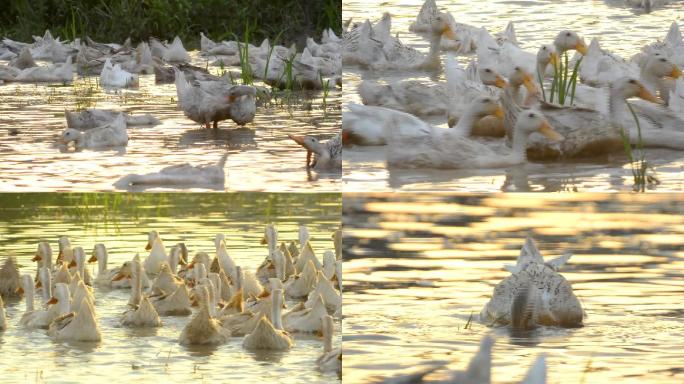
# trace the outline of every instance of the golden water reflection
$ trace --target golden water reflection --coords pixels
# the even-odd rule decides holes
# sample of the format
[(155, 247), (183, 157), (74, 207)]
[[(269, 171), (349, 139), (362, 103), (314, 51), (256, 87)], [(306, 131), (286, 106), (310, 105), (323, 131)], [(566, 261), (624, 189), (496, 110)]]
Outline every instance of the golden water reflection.
[[(492, 383), (518, 383), (537, 354), (547, 353), (548, 383), (601, 383), (606, 382), (681, 383), (684, 379), (681, 362), (684, 357), (684, 255), (684, 195), (652, 195), (578, 194), (575, 202), (562, 195), (501, 194), (497, 195), (349, 194), (344, 197), (345, 312), (344, 329), (344, 381), (359, 383), (412, 372), (439, 362), (447, 362), (450, 370), (464, 369), (485, 333), (493, 333), (497, 340), (493, 352)], [(585, 327), (577, 329), (542, 328), (534, 333), (533, 341), (512, 337), (506, 328), (491, 329), (477, 322), (465, 330), (470, 314), (477, 315), (491, 295), (494, 285), (509, 274), (502, 265), (514, 263), (524, 240), (528, 234), (536, 239), (545, 258), (557, 257), (569, 249), (574, 255), (561, 271), (572, 284), (587, 313)], [(429, 381), (443, 379), (446, 371), (442, 370), (428, 377)]]

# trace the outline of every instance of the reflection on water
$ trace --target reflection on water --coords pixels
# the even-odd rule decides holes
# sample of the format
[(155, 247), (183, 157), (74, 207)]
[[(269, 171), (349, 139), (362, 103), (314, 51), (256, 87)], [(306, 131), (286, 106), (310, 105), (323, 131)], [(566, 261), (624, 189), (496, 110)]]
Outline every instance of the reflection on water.
[[(229, 153), (225, 169), (226, 177), (225, 190), (276, 191), (306, 190), (338, 191), (340, 173), (324, 173), (308, 179), (305, 166), (305, 151), (286, 136), (310, 134), (325, 140), (339, 131), (341, 91), (332, 88), (327, 99), (327, 109), (323, 109), (322, 92), (297, 92), (290, 105), (281, 99), (259, 107), (254, 121), (246, 126), (250, 129), (240, 129), (230, 120), (219, 123), (219, 131), (202, 129), (198, 124), (185, 117), (176, 104), (176, 89), (174, 84), (155, 84), (154, 75), (141, 75), (139, 89), (106, 91), (98, 86), (99, 77), (75, 77), (76, 81), (71, 85), (4, 83), (0, 87), (0, 171), (4, 175), (0, 184), (0, 190), (55, 191), (93, 191), (114, 190), (113, 182), (130, 173), (144, 174), (158, 171), (167, 166), (188, 163), (195, 165), (217, 163), (223, 154)], [(66, 153), (56, 146), (59, 135), (66, 126), (64, 111), (85, 107), (122, 110), (134, 114), (150, 113), (163, 123), (153, 127), (132, 127), (128, 130), (130, 141), (124, 150), (90, 150), (74, 153), (73, 147)], [(193, 51), (194, 64), (204, 67), (208, 64)], [(207, 190), (196, 185), (193, 190)], [(207, 67), (214, 72), (218, 67)]]
[[(420, 368), (447, 362), (450, 370), (464, 369), (485, 334), (494, 333), (492, 382), (497, 383), (518, 383), (538, 353), (546, 352), (550, 383), (596, 383), (611, 382), (681, 383), (684, 340), (684, 303), (681, 298), (684, 287), (684, 255), (682, 244), (684, 229), (684, 195), (613, 195), (603, 194), (543, 195), (515, 194), (453, 196), (436, 194), (350, 195), (344, 197), (343, 224), (345, 228), (343, 246), (345, 261), (344, 379), (350, 383), (414, 372)], [(470, 317), (477, 315), (491, 296), (494, 285), (510, 274), (502, 266), (514, 262), (527, 235), (536, 239), (543, 256), (550, 259), (570, 250), (574, 255), (560, 271), (571, 283), (587, 314), (584, 328), (570, 329), (542, 327), (526, 335), (511, 335), (507, 327), (491, 329), (478, 322), (465, 329)], [(444, 378), (446, 369), (429, 376), (430, 381)]]
[[(672, 21), (684, 18), (684, 3), (676, 2), (647, 14), (621, 6), (615, 6), (616, 1), (584, 0), (550, 1), (534, 0), (524, 2), (503, 0), (485, 1), (437, 0), (439, 8), (452, 12), (457, 21), (480, 27), (484, 25), (491, 33), (503, 30), (509, 21), (514, 21), (517, 36), (522, 48), (535, 51), (541, 43), (549, 43), (561, 29), (575, 29), (589, 42), (592, 37), (599, 37), (602, 47), (627, 59), (637, 53), (643, 45), (664, 38)], [(388, 170), (385, 164), (385, 150), (381, 147), (355, 147), (344, 150), (344, 189), (350, 191), (385, 191), (389, 189), (459, 191), (600, 191), (631, 190), (633, 183), (630, 167), (625, 156), (617, 155), (591, 162), (551, 163), (535, 163), (509, 169), (487, 170)], [(384, 11), (392, 14), (392, 32), (407, 44), (427, 53), (429, 43), (425, 38), (408, 31), (409, 24), (415, 20), (424, 0), (411, 0), (376, 2), (371, 3), (357, 0), (344, 0), (343, 20), (361, 21), (368, 18), (374, 21), (380, 18)], [(358, 84), (364, 79), (382, 79), (389, 82), (409, 78), (430, 81), (445, 81), (443, 74), (437, 78), (428, 76), (425, 72), (400, 72), (382, 73), (363, 70), (356, 66), (345, 66), (343, 76), (344, 86), (342, 99), (345, 104), (350, 102), (361, 103), (357, 90)], [(681, 190), (684, 179), (681, 172), (684, 165), (684, 159), (677, 151), (656, 149), (645, 150), (648, 162), (656, 168), (661, 184), (651, 188), (661, 191)], [(446, 118), (427, 119), (434, 124), (446, 126)], [(469, 55), (461, 60), (470, 60)]]
[[(267, 246), (260, 244), (266, 223), (276, 223), (280, 239), (289, 241), (297, 238), (298, 224), (308, 225), (317, 255), (333, 247), (331, 234), (339, 225), (341, 199), (339, 194), (221, 194), (27, 194), (3, 194), (0, 198), (0, 246), (3, 250), (1, 260), (7, 255), (16, 255), (22, 273), (35, 273), (35, 264), (29, 260), (34, 256), (37, 242), (42, 239), (50, 240), (54, 252), (57, 236), (69, 234), (73, 246), (83, 246), (89, 256), (94, 244), (102, 242), (108, 247), (110, 268), (132, 258), (137, 253), (145, 257), (146, 232), (152, 229), (159, 230), (166, 247), (184, 240), (192, 256), (200, 250), (214, 255), (213, 237), (218, 233), (225, 234), (230, 254), (237, 264), (254, 271), (264, 258)], [(27, 331), (17, 324), (25, 308), (24, 302), (6, 301), (9, 330), (0, 333), (0, 370), (3, 383), (46, 382), (102, 382), (109, 378), (147, 383), (157, 378), (167, 382), (187, 382), (193, 380), (211, 382), (264, 382), (323, 383), (340, 382), (335, 375), (323, 375), (316, 370), (315, 360), (323, 349), (322, 339), (313, 336), (295, 336), (295, 346), (288, 352), (253, 354), (242, 349), (242, 337), (232, 338), (227, 344), (216, 347), (186, 347), (178, 344), (178, 336), (190, 317), (162, 317), (163, 328), (139, 330), (119, 327), (119, 319), (125, 308), (131, 291), (95, 289), (96, 308), (103, 341), (98, 343), (71, 343), (55, 342), (42, 330)], [(96, 264), (87, 266), (96, 276)], [(339, 335), (334, 340), (335, 346), (340, 344)], [(297, 303), (287, 301), (288, 308)]]

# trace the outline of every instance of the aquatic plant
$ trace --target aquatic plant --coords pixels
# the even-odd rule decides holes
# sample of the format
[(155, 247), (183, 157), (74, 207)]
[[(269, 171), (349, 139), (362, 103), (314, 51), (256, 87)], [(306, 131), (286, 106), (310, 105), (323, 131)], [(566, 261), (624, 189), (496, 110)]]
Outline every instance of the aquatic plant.
[[(583, 58), (581, 58), (575, 62), (572, 72), (569, 74), (569, 65), (567, 52), (564, 52), (563, 60), (559, 60), (558, 66), (554, 66), (554, 74), (551, 86), (549, 102), (554, 103), (554, 96), (557, 96), (558, 104), (565, 105), (569, 94), (569, 105), (572, 105), (575, 96), (577, 79), (578, 79), (578, 70)], [(542, 98), (546, 101), (546, 96), (542, 85)], [(541, 79), (542, 74), (538, 72), (538, 75)], [(544, 84), (541, 81), (540, 79), (540, 84)]]
[(322, 86), (323, 96), (322, 102), (324, 111), (327, 111), (327, 98), (329, 94), (330, 90), (330, 79), (326, 79), (324, 82), (323, 76), (319, 71), (319, 78)]
[(633, 189), (636, 192), (645, 192), (646, 185), (659, 184), (659, 181), (656, 176), (653, 168), (649, 166), (645, 156), (640, 123), (638, 117), (630, 103), (626, 102), (628, 108), (632, 115), (637, 127), (637, 139), (636, 152), (633, 150), (628, 133), (625, 131), (624, 126), (621, 131), (621, 135), (624, 148), (630, 164), (634, 184)]

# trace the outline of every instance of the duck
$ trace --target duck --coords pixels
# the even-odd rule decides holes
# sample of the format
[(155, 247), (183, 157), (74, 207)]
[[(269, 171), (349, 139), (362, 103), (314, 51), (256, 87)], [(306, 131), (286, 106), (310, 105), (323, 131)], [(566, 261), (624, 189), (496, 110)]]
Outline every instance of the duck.
[(46, 302), (47, 309), (34, 309), (34, 290), (32, 277), (27, 274), (22, 276), (22, 288), (25, 295), (26, 303), (26, 311), (22, 316), (19, 323), (26, 328), (33, 329), (38, 328), (47, 329), (54, 319), (55, 319), (70, 312), (70, 301), (68, 287), (66, 284), (58, 283), (55, 288), (55, 295)]
[(119, 114), (111, 123), (85, 131), (80, 131), (76, 129), (68, 128), (61, 133), (60, 140), (61, 144), (68, 145), (73, 140), (76, 150), (89, 149), (98, 149), (114, 147), (125, 147), (128, 143), (129, 137), (126, 130), (126, 122), (124, 116)]
[(632, 59), (638, 62), (640, 56), (649, 56), (656, 55), (667, 58), (680, 67), (684, 66), (684, 40), (677, 21), (673, 21), (664, 39), (647, 45), (641, 48), (641, 52), (634, 56)]
[[(662, 101), (658, 99), (645, 88), (643, 84), (635, 79), (626, 77), (618, 80), (607, 89), (607, 98), (599, 104), (600, 111), (591, 109), (572, 107), (565, 107), (542, 102), (538, 106), (539, 110), (559, 134), (563, 137), (562, 141), (555, 140), (551, 143), (543, 137), (536, 135), (530, 139), (527, 145), (527, 155), (530, 159), (537, 160), (568, 158), (582, 158), (624, 151), (623, 136), (623, 122), (631, 118), (626, 107), (626, 99), (635, 96), (654, 103), (662, 104)], [(513, 103), (506, 103), (505, 109), (516, 109), (509, 106)]]
[(221, 269), (231, 281), (238, 281), (237, 270), (237, 265), (233, 259), (230, 256), (227, 251), (225, 240), (222, 235), (217, 235), (215, 238), (216, 260), (217, 259)]
[(98, 273), (93, 282), (94, 285), (108, 287), (112, 287), (112, 278), (119, 272), (120, 268), (116, 267), (107, 270), (108, 256), (107, 250), (104, 244), (100, 243), (94, 245), (91, 257), (88, 261), (90, 263), (98, 261)]
[(283, 316), (283, 318), (285, 329), (291, 332), (313, 333), (315, 332), (320, 333), (322, 325), (321, 323), (321, 319), (328, 314), (325, 304), (322, 297), (319, 294), (315, 299), (313, 305), (309, 308), (307, 308), (301, 303), (293, 308)]
[(40, 288), (44, 303), (50, 301), (53, 296), (53, 290), (54, 284), (59, 283), (56, 279), (53, 281), (50, 269), (46, 267), (40, 267), (38, 270), (38, 278), (35, 287)]
[(329, 315), (322, 316), (322, 331), (324, 342), (323, 352), (316, 360), (317, 368), (323, 372), (333, 372), (341, 376), (342, 368), (342, 351), (341, 347), (333, 348), (333, 342), (334, 325), (333, 318)]
[(331, 313), (336, 312), (342, 305), (342, 298), (340, 293), (336, 291), (331, 282), (322, 271), (318, 271), (318, 281), (316, 286), (314, 289), (309, 295), (305, 304), (305, 308), (312, 308), (315, 304), (318, 297), (322, 298), (326, 308)]
[(81, 308), (82, 303), (87, 302), (91, 304), (91, 305), (95, 305), (95, 300), (92, 291), (86, 286), (82, 280), (78, 280), (74, 289), (71, 289), (71, 285), (73, 285), (73, 281), (69, 287), (72, 294), (72, 298), (71, 311), (78, 312)]
[(273, 322), (270, 321), (267, 316), (261, 316), (253, 331), (245, 336), (243, 340), (243, 348), (250, 350), (272, 350), (281, 351), (291, 349), (294, 343), (293, 339), (287, 331), (283, 330), (282, 320), (280, 312), (283, 300), (283, 291), (279, 289), (272, 292), (272, 313), (271, 318)]
[(74, 256), (74, 260), (70, 263), (69, 267), (75, 267), (78, 274), (86, 285), (92, 286), (92, 281), (93, 279), (89, 271), (85, 267), (87, 262), (85, 253), (82, 247), (75, 247), (73, 250)]
[(313, 291), (317, 283), (317, 269), (312, 261), (310, 259), (301, 272), (295, 275), (292, 275), (284, 284), (286, 294), (292, 298), (303, 298), (308, 296), (311, 291)]
[(152, 291), (159, 290), (166, 292), (175, 292), (178, 287), (184, 284), (183, 281), (174, 274), (170, 266), (167, 262), (163, 262), (161, 266), (160, 271), (157, 277), (153, 282), (151, 289)]
[(139, 85), (138, 76), (122, 69), (120, 64), (112, 65), (110, 58), (107, 58), (100, 74), (100, 84), (104, 87), (121, 88), (136, 87)]
[(16, 297), (20, 297), (17, 293), (18, 288), (21, 286), (21, 279), (18, 267), (17, 266), (15, 258), (12, 256), (8, 256), (0, 270), (0, 297), (7, 299)]
[(306, 163), (307, 169), (324, 170), (337, 170), (341, 169), (342, 157), (342, 135), (339, 133), (323, 143), (313, 136), (302, 136), (288, 135), (289, 138), (307, 150), (307, 154)]
[(178, 99), (178, 105), (187, 117), (194, 121), (204, 125), (208, 129), (211, 122), (216, 130), (219, 121), (231, 118), (239, 125), (244, 125), (252, 121), (255, 115), (256, 107), (255, 97), (256, 93), (256, 88), (244, 85), (230, 86), (222, 81), (215, 81), (205, 82), (199, 81), (197, 85), (188, 82), (183, 72), (175, 68), (175, 81)]
[(162, 316), (187, 316), (192, 313), (189, 293), (185, 284), (180, 284), (173, 293), (167, 293), (158, 289), (153, 290), (149, 298), (158, 314)]
[(132, 115), (124, 112), (105, 109), (87, 109), (80, 111), (69, 111), (65, 110), (65, 115), (67, 123), (67, 127), (84, 131), (93, 128), (99, 127), (113, 122), (117, 118), (119, 114), (123, 114), (126, 122), (126, 127), (135, 126), (143, 126), (147, 125), (152, 126), (161, 124), (161, 121), (150, 114)]
[(73, 252), (71, 244), (68, 236), (63, 235), (58, 238), (58, 246), (59, 252), (57, 258), (57, 262), (62, 262), (71, 263), (73, 260)]
[(73, 68), (71, 55), (69, 56), (65, 63), (46, 66), (32, 67), (21, 70), (12, 81), (20, 82), (56, 82), (67, 83), (73, 81)]
[(184, 63), (190, 62), (190, 57), (181, 40), (177, 35), (173, 41), (165, 50), (162, 56), (163, 60), (167, 62), (177, 63), (175, 62)]
[(147, 297), (142, 294), (142, 266), (138, 260), (133, 260), (132, 265), (132, 285), (131, 296), (128, 303), (129, 309), (124, 312), (120, 320), (121, 325), (129, 327), (161, 327), (162, 323), (158, 313)]
[(80, 308), (78, 312), (71, 312), (55, 319), (50, 325), (47, 334), (57, 340), (63, 341), (92, 342), (99, 342), (102, 338), (97, 322), (93, 305), (88, 300), (84, 298), (79, 306)]
[(12, 59), (10, 63), (11, 66), (20, 70), (23, 70), (28, 68), (37, 67), (37, 65), (34, 60), (33, 56), (31, 54), (29, 47), (24, 47), (16, 58)]
[(568, 261), (570, 255), (564, 255), (547, 263), (542, 257), (536, 244), (532, 238), (528, 237), (525, 241), (515, 266), (509, 268), (511, 274), (495, 286), (492, 297), (480, 313), (480, 320), (491, 325), (511, 325), (514, 330), (523, 330), (532, 329), (541, 325), (546, 325), (566, 327), (577, 327), (582, 326), (584, 314), (580, 301), (574, 293), (571, 284), (557, 270)]
[(162, 262), (168, 262), (168, 258), (161, 238), (158, 232), (154, 230), (148, 232), (148, 242), (145, 249), (151, 252), (145, 260), (143, 265), (146, 272), (154, 275), (158, 274), (161, 267)]
[(206, 286), (202, 286), (200, 292), (200, 310), (182, 330), (179, 341), (180, 345), (218, 345), (226, 343), (231, 336), (230, 331), (222, 326), (218, 320), (210, 315), (209, 300), (209, 292)]
[(294, 265), (296, 272), (302, 272), (305, 268), (309, 261), (313, 263), (314, 271), (322, 270), (323, 266), (316, 256), (310, 241), (309, 241), (307, 237), (302, 244), (301, 249)]
[(197, 187), (203, 187), (224, 188), (225, 182), (225, 165), (227, 160), (228, 154), (223, 154), (217, 163), (213, 164), (199, 165), (192, 165), (188, 163), (174, 165), (162, 168), (160, 171), (146, 174), (129, 174), (124, 176), (113, 184), (116, 188), (126, 189), (137, 186), (162, 186), (169, 187), (173, 186), (184, 187), (190, 186)]
[(418, 134), (411, 132), (412, 136), (403, 136), (401, 132), (392, 133), (392, 141), (388, 144), (387, 161), (388, 165), (403, 168), (437, 168), (444, 169), (467, 168), (499, 168), (527, 162), (526, 149), (528, 138), (533, 132), (538, 132), (556, 141), (561, 140), (562, 136), (555, 131), (539, 111), (530, 110), (520, 113), (516, 122), (514, 140), (512, 148), (504, 147), (495, 148), (482, 142), (475, 141), (454, 130), (438, 131), (434, 128), (423, 130)]
[(35, 256), (30, 260), (36, 262), (39, 269), (44, 266), (48, 267), (49, 271), (53, 269), (52, 256), (52, 250), (48, 241), (44, 241), (39, 242)]

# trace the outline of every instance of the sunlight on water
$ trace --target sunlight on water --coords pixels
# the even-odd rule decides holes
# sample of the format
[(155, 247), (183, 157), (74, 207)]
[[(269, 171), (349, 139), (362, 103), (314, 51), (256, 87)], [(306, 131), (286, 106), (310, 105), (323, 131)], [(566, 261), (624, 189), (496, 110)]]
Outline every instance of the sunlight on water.
[[(144, 259), (148, 230), (158, 230), (167, 248), (181, 241), (186, 243), (191, 258), (197, 251), (205, 251), (214, 257), (213, 237), (218, 233), (225, 233), (229, 253), (236, 263), (254, 272), (267, 254), (266, 246), (260, 244), (266, 223), (276, 223), (280, 240), (288, 242), (297, 238), (298, 225), (305, 224), (310, 230), (313, 247), (320, 259), (324, 250), (333, 248), (331, 233), (339, 227), (341, 197), (335, 194), (295, 195), (242, 194), (164, 195), (148, 194), (124, 195), (118, 209), (112, 209), (110, 204), (102, 204), (102, 195), (97, 199), (75, 195), (45, 194), (24, 195), (4, 194), (0, 203), (0, 244), (4, 255), (16, 255), (22, 273), (35, 273), (35, 264), (29, 260), (35, 255), (38, 240), (49, 240), (56, 257), (58, 236), (67, 234), (74, 246), (82, 246), (89, 257), (94, 244), (102, 242), (108, 247), (110, 269), (139, 254)], [(103, 342), (71, 344), (53, 341), (43, 330), (25, 330), (17, 324), (25, 308), (24, 302), (6, 301), (9, 329), (0, 333), (0, 370), (3, 383), (78, 382), (102, 382), (106, 380), (140, 382), (159, 380), (166, 382), (263, 382), (322, 383), (341, 382), (336, 376), (318, 373), (315, 362), (323, 348), (322, 339), (312, 335), (296, 335), (294, 348), (288, 352), (251, 353), (242, 349), (242, 337), (232, 338), (227, 344), (214, 348), (180, 346), (177, 338), (190, 317), (162, 317), (163, 327), (152, 330), (134, 330), (120, 327), (118, 323), (130, 295), (130, 290), (106, 290), (95, 288), (96, 309)], [(96, 277), (97, 263), (87, 266)], [(335, 346), (340, 344), (339, 333), (334, 340)], [(288, 300), (286, 304), (289, 308), (297, 303)]]
[[(588, 44), (592, 37), (598, 37), (602, 47), (627, 59), (638, 52), (642, 46), (664, 38), (672, 21), (684, 19), (684, 4), (677, 2), (648, 14), (618, 5), (619, 0), (517, 1), (502, 0), (482, 1), (436, 0), (440, 9), (450, 11), (457, 21), (478, 27), (484, 26), (492, 33), (502, 31), (509, 21), (513, 21), (518, 39), (523, 49), (536, 50), (539, 45), (551, 41), (560, 30), (571, 29), (581, 34)], [(385, 150), (381, 147), (352, 147), (344, 150), (344, 191), (428, 190), (478, 192), (519, 191), (578, 191), (587, 192), (610, 191), (631, 191), (633, 183), (630, 167), (625, 156), (619, 154), (603, 160), (562, 163), (535, 163), (498, 170), (415, 170), (387, 169), (385, 162)], [(424, 52), (428, 49), (428, 39), (408, 31), (409, 24), (415, 20), (423, 1), (413, 0), (367, 2), (356, 0), (344, 0), (343, 19), (358, 22), (368, 19), (376, 22), (386, 11), (392, 15), (392, 35), (396, 34), (403, 42)], [(655, 168), (661, 184), (651, 188), (660, 191), (682, 190), (684, 182), (682, 175), (684, 160), (676, 150), (647, 149), (646, 158)], [(350, 102), (362, 103), (357, 91), (358, 84), (364, 79), (381, 79), (389, 82), (404, 79), (419, 79), (427, 81), (445, 81), (443, 74), (434, 79), (423, 72), (374, 73), (356, 66), (344, 65), (343, 105)], [(446, 118), (428, 119), (433, 124), (446, 126)], [(470, 56), (460, 58), (465, 62)]]
[[(484, 334), (493, 333), (496, 339), (493, 351), (492, 383), (518, 383), (536, 356), (543, 351), (547, 356), (549, 383), (601, 383), (606, 382), (681, 383), (684, 341), (684, 303), (681, 298), (684, 287), (684, 253), (681, 240), (684, 233), (684, 195), (632, 195), (576, 194), (571, 201), (564, 195), (501, 194), (490, 196), (463, 196), (400, 194), (350, 194), (344, 197), (343, 222), (345, 226), (343, 249), (345, 260), (344, 381), (358, 383), (414, 372), (442, 361), (452, 370), (464, 370)], [(470, 315), (476, 316), (491, 296), (494, 285), (510, 274), (502, 266), (514, 262), (527, 235), (536, 239), (543, 257), (554, 258), (570, 250), (574, 255), (560, 271), (571, 283), (587, 314), (584, 327), (576, 329), (546, 327), (536, 330), (530, 338), (512, 337), (506, 327), (492, 329), (478, 322), (465, 330)], [(445, 369), (428, 376), (428, 381), (447, 378)]]
[[(340, 172), (307, 173), (305, 165), (306, 151), (286, 136), (311, 134), (325, 140), (339, 132), (340, 108), (340, 91), (332, 88), (324, 110), (321, 92), (295, 92), (291, 106), (279, 99), (274, 103), (258, 107), (255, 121), (241, 129), (231, 120), (220, 122), (218, 131), (205, 129), (183, 115), (176, 105), (177, 96), (174, 84), (155, 84), (154, 75), (140, 75), (140, 88), (113, 92), (99, 87), (99, 77), (75, 77), (74, 85), (4, 83), (0, 87), (0, 172), (4, 175), (0, 184), (0, 189), (8, 191), (101, 191), (114, 189), (113, 182), (128, 174), (156, 172), (167, 166), (188, 163), (193, 165), (214, 164), (227, 152), (225, 189), (231, 191), (299, 191), (304, 190), (339, 191)], [(66, 127), (64, 109), (98, 108), (121, 110), (134, 115), (148, 113), (163, 121), (160, 125), (128, 128), (129, 144), (124, 150), (86, 150), (74, 153), (73, 146), (65, 153), (57, 145), (58, 137)], [(193, 51), (193, 64), (204, 67), (208, 64)], [(218, 67), (207, 67), (212, 71), (219, 71)]]

